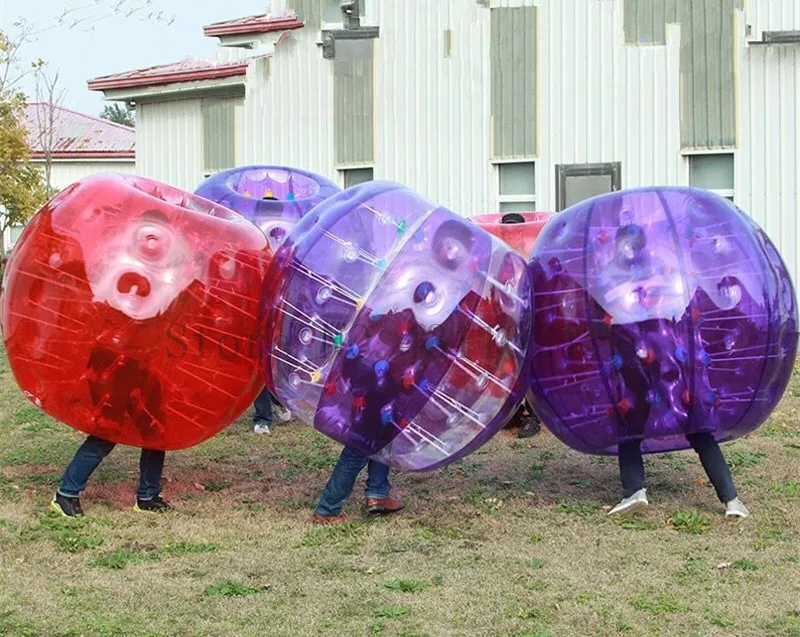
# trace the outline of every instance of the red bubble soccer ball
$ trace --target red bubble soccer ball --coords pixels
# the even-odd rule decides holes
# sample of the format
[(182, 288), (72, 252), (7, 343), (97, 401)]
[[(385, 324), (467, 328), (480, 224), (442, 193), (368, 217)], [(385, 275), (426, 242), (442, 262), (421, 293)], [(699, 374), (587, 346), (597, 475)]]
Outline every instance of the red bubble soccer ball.
[(110, 441), (143, 448), (173, 450), (193, 446), (217, 434), (246, 410), (263, 386), (256, 340), (261, 284), (272, 256), (264, 234), (238, 214), (194, 195), (140, 177), (102, 173), (74, 184), (52, 199), (27, 226), (9, 260), (4, 277), (0, 319), (7, 354), (15, 378), (28, 399), (55, 418), (79, 430)]

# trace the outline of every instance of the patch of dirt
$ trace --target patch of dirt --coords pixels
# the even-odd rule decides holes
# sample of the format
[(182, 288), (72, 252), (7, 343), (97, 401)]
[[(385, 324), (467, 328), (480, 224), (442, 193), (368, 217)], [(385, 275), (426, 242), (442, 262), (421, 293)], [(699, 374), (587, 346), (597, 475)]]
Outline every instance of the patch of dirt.
[(43, 475), (53, 473), (62, 473), (65, 468), (57, 465), (19, 465), (2, 468), (2, 472), (5, 477), (12, 478), (27, 477), (37, 475)]

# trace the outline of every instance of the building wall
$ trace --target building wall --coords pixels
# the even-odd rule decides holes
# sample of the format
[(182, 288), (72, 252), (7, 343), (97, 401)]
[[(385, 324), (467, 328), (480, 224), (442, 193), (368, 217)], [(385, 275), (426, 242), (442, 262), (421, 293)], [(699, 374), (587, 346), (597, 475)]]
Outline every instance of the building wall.
[[(736, 203), (757, 221), (776, 245), (792, 275), (796, 289), (800, 293), (800, 162), (800, 45), (754, 46), (741, 42), (738, 59), (741, 76), (740, 146), (736, 153)], [(752, 36), (761, 39), (762, 31), (800, 30), (800, 2), (785, 0), (781, 3), (774, 0), (748, 0), (747, 20), (740, 25), (743, 37), (747, 22), (753, 25)]]
[(272, 57), (256, 60), (248, 69), (248, 91), (243, 110), (242, 164), (274, 164), (302, 167), (336, 180), (334, 149), (334, 124), (333, 61), (323, 59), (320, 49), (315, 43), (320, 31), (309, 28), (291, 32), (275, 47)]
[(101, 161), (88, 160), (84, 161), (55, 161), (51, 168), (51, 185), (60, 190), (85, 177), (102, 172), (134, 173), (136, 169), (135, 160)]
[(203, 180), (203, 133), (201, 103), (201, 99), (183, 99), (174, 101), (152, 102), (143, 101), (137, 104), (137, 153), (136, 170), (140, 175), (168, 183), (176, 187), (192, 191)]
[[(735, 161), (735, 200), (766, 229), (779, 247), (796, 280), (800, 279), (800, 225), (797, 221), (800, 162), (800, 46), (753, 46), (745, 36), (760, 38), (762, 30), (800, 30), (800, 3), (793, 0), (725, 0), (709, 7), (696, 0), (660, 0), (651, 6), (641, 0), (463, 0), (440, 3), (432, 10), (430, 0), (367, 0), (366, 24), (380, 24), (380, 37), (374, 43), (373, 81), (374, 177), (402, 182), (432, 200), (466, 216), (499, 209), (499, 164), (510, 161), (535, 162), (535, 209), (554, 210), (557, 202), (556, 169), (560, 164), (621, 163), (621, 188), (654, 185), (689, 184), (689, 157), (697, 153), (733, 152)], [(327, 0), (274, 0), (309, 21), (308, 27), (285, 34), (268, 34), (261, 41), (272, 53), (250, 64), (245, 99), (237, 117), (238, 162), (283, 164), (306, 168), (343, 183), (336, 154), (337, 124), (342, 131), (343, 104), (337, 104), (335, 61), (323, 59), (318, 27)], [(203, 148), (199, 100), (142, 105), (139, 121), (139, 171), (186, 188), (195, 187)], [(535, 91), (492, 65), (492, 9), (535, 6), (535, 48), (523, 54), (535, 56)], [(493, 93), (535, 95), (536, 109), (528, 108), (521, 119), (512, 111), (513, 124), (535, 117), (535, 148), (527, 143), (521, 156), (516, 149), (493, 161)], [(707, 36), (697, 25), (708, 18), (720, 37)], [(714, 68), (705, 71), (687, 61), (700, 55)]]

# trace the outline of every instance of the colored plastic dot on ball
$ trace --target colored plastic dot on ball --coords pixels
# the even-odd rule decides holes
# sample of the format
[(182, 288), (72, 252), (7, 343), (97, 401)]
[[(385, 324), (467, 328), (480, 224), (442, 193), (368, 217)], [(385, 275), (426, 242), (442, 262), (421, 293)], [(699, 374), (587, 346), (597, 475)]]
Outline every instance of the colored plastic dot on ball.
[(377, 361), (374, 366), (374, 370), (376, 375), (379, 379), (386, 375), (390, 368), (389, 362), (385, 360)]
[[(580, 452), (616, 455), (621, 441), (638, 440), (645, 454), (689, 448), (687, 433), (712, 433), (717, 441), (730, 440), (753, 431), (763, 423), (780, 400), (789, 382), (798, 347), (798, 315), (796, 296), (786, 268), (774, 245), (756, 224), (730, 202), (713, 193), (697, 189), (664, 187), (615, 192), (582, 202), (558, 214), (540, 234), (528, 267), (534, 285), (531, 401), (546, 426), (562, 441)], [(571, 358), (568, 349), (578, 342), (597, 355), (590, 361)], [(625, 361), (623, 366), (615, 365), (617, 355)], [(594, 252), (588, 255), (588, 243), (594, 243)], [(623, 408), (625, 399), (632, 403), (626, 412)]]
[(414, 292), (413, 298), (414, 302), (419, 303), (428, 302), (431, 297), (434, 293), (434, 288), (433, 284), (428, 281), (424, 281), (418, 285)]

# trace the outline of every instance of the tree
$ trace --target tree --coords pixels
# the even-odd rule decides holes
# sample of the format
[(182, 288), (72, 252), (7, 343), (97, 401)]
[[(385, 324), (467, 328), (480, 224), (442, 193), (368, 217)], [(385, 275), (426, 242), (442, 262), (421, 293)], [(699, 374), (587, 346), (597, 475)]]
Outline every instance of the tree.
[[(41, 206), (51, 194), (49, 170), (55, 139), (55, 119), (64, 94), (57, 89), (58, 73), (51, 75), (47, 73), (45, 60), (38, 59), (26, 66), (21, 63), (23, 45), (35, 42), (37, 36), (56, 28), (92, 30), (97, 22), (114, 17), (133, 18), (153, 23), (173, 24), (174, 18), (159, 12), (150, 11), (151, 0), (116, 0), (111, 7), (103, 6), (99, 0), (66, 10), (57, 17), (55, 24), (36, 28), (22, 18), (13, 24), (14, 33), (0, 29), (0, 266), (5, 258), (5, 232), (11, 226), (24, 224)], [(19, 89), (19, 83), (33, 72), (37, 78), (36, 94), (46, 105), (37, 130), (32, 133), (45, 155), (45, 174), (29, 161), (31, 152), (28, 142), (28, 132), (24, 123), (26, 97)]]
[(11, 93), (0, 94), (0, 262), (5, 260), (5, 243), (2, 239), (9, 227), (26, 223), (47, 199), (50, 194), (40, 170), (28, 161), (31, 152), (27, 142), (27, 130), (23, 122), (25, 103), (24, 95), (17, 93)]
[(66, 90), (59, 88), (59, 72), (51, 73), (48, 69), (47, 64), (42, 61), (35, 62), (36, 83), (35, 88), (37, 104), (34, 117), (36, 128), (33, 132), (35, 139), (35, 148), (44, 154), (44, 178), (48, 191), (52, 189), (51, 177), (53, 152), (58, 141), (56, 137), (57, 124), (61, 114), (61, 107), (66, 95)]
[(101, 114), (100, 117), (119, 124), (131, 127), (135, 127), (135, 110), (130, 103), (126, 103), (124, 107), (117, 103), (109, 105), (105, 105)]

